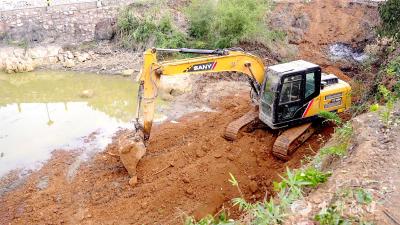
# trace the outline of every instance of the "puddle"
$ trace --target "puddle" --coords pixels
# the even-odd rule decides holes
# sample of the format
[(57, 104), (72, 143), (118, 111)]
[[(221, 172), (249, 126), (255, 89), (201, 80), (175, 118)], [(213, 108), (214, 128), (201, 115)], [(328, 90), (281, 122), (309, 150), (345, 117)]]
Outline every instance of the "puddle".
[(342, 43), (337, 43), (329, 46), (329, 50), (332, 59), (348, 59), (353, 60), (360, 63), (364, 62), (368, 57), (364, 52), (357, 51), (357, 50), (352, 48), (350, 45)]
[(39, 72), (35, 73), (18, 74), (12, 75), (0, 74), (0, 177), (15, 169), (22, 169), (27, 170), (39, 168), (42, 163), (51, 157), (51, 152), (56, 149), (80, 149), (84, 151), (83, 157), (91, 154), (87, 152), (102, 150), (111, 140), (112, 134), (121, 128), (134, 126), (130, 123), (134, 116), (136, 105), (137, 86), (132, 80), (122, 77), (53, 72)]

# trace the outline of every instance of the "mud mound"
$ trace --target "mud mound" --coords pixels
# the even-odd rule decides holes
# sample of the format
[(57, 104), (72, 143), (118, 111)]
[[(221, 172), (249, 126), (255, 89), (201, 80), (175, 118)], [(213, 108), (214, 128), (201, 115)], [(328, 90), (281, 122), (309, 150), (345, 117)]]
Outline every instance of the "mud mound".
[[(226, 98), (219, 103), (219, 111), (212, 113), (195, 113), (182, 118), (176, 123), (165, 123), (154, 128), (147, 153), (138, 165), (138, 184), (134, 189), (128, 185), (129, 177), (121, 162), (111, 153), (116, 153), (116, 144), (110, 144), (106, 152), (98, 154), (91, 162), (83, 164), (73, 179), (66, 180), (67, 169), (73, 164), (74, 157), (64, 152), (58, 152), (47, 165), (30, 177), (25, 185), (0, 198), (0, 224), (48, 224), (172, 224), (180, 224), (187, 215), (202, 216), (215, 213), (224, 207), (235, 217), (240, 213), (231, 206), (230, 200), (239, 195), (236, 190), (228, 181), (230, 172), (236, 176), (247, 199), (252, 200), (262, 199), (266, 193), (272, 193), (272, 182), (288, 167), (298, 167), (304, 155), (314, 154), (314, 150), (318, 149), (322, 142), (331, 132), (331, 128), (324, 128), (321, 134), (315, 135), (295, 153), (290, 161), (286, 163), (274, 159), (270, 151), (276, 136), (272, 132), (260, 129), (250, 133), (242, 132), (236, 142), (226, 141), (222, 136), (225, 127), (230, 121), (239, 117), (250, 109), (248, 95), (244, 93), (234, 99)], [(39, 185), (45, 177), (47, 181), (47, 185)]]

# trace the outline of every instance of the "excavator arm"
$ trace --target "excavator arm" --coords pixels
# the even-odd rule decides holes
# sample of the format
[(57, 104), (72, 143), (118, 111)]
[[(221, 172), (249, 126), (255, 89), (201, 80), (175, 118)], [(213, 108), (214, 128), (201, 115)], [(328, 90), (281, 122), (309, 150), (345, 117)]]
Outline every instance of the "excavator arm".
[[(153, 48), (148, 50), (144, 54), (144, 61), (142, 70), (140, 76), (140, 82), (137, 101), (137, 109), (135, 122), (135, 131), (121, 139), (120, 147), (119, 151), (121, 160), (131, 176), (130, 184), (135, 185), (137, 181), (136, 170), (136, 165), (146, 152), (146, 149), (151, 132), (156, 104), (156, 100), (161, 76), (172, 76), (186, 74), (201, 74), (213, 72), (240, 72), (247, 75), (253, 91), (257, 98), (260, 93), (261, 85), (264, 79), (265, 73), (264, 63), (258, 57), (241, 51), (219, 50), (180, 49), (157, 49)], [(177, 60), (159, 62), (157, 59), (157, 51), (170, 52), (188, 53), (197, 54), (201, 54), (204, 56)], [(141, 111), (143, 116), (143, 124), (140, 119)]]

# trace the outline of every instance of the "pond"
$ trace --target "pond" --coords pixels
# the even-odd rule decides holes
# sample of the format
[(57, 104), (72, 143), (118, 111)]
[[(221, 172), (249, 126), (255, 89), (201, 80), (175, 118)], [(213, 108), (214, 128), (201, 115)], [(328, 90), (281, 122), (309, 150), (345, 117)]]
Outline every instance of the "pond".
[(86, 151), (100, 151), (110, 142), (112, 136), (118, 129), (133, 127), (131, 121), (134, 117), (136, 106), (137, 85), (132, 79), (116, 76), (106, 76), (102, 75), (55, 72), (36, 72), (30, 73), (9, 75), (0, 73), (0, 177), (13, 170), (21, 169), (25, 171), (39, 168), (42, 163), (51, 157), (51, 152), (56, 149), (80, 149)]

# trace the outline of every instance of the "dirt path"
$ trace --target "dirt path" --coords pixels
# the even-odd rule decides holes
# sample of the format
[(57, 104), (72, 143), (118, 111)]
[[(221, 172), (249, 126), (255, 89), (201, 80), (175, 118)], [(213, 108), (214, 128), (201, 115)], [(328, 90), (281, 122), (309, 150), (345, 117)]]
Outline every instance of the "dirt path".
[[(273, 158), (270, 152), (275, 136), (267, 130), (257, 130), (251, 133), (243, 133), (237, 142), (229, 142), (220, 136), (228, 122), (240, 116), (249, 109), (248, 93), (237, 95), (234, 102), (228, 97), (218, 103), (220, 111), (213, 113), (196, 113), (185, 116), (177, 123), (166, 123), (154, 128), (147, 154), (138, 165), (139, 183), (135, 189), (128, 185), (128, 175), (118, 158), (105, 153), (97, 154), (91, 162), (84, 163), (72, 179), (68, 179), (68, 169), (75, 164), (77, 154), (70, 154), (62, 151), (56, 152), (50, 162), (29, 177), (25, 185), (5, 195), (0, 198), (0, 224), (119, 224), (180, 224), (187, 215), (202, 216), (215, 213), (223, 207), (231, 209), (230, 200), (239, 194), (228, 182), (229, 172), (235, 175), (241, 184), (248, 199), (254, 200), (263, 198), (266, 192), (271, 193), (272, 183), (286, 167), (298, 167), (302, 158), (306, 155), (313, 154), (313, 149), (317, 149), (321, 143), (331, 132), (331, 128), (324, 128), (321, 135), (315, 135), (297, 151), (289, 162), (284, 163)], [(115, 147), (112, 143), (108, 148), (109, 152), (115, 152)], [(238, 216), (237, 210), (232, 208), (229, 213)]]

